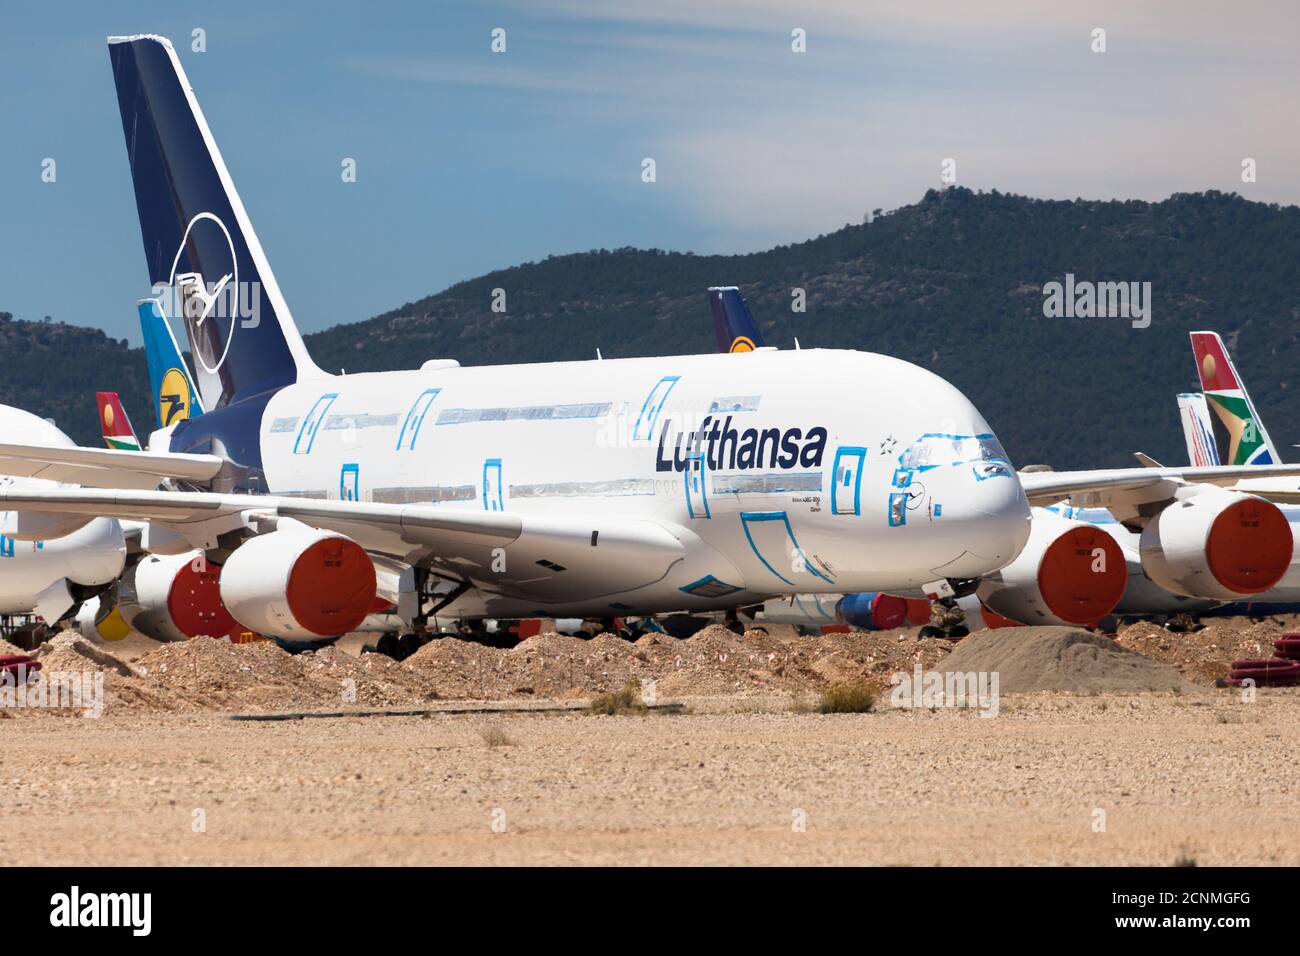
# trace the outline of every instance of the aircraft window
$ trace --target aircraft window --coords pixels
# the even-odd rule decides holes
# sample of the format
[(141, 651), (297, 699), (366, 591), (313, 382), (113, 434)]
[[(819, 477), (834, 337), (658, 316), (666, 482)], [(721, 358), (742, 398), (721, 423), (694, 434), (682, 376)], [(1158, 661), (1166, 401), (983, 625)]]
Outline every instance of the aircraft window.
[(713, 399), (709, 409), (709, 413), (730, 412), (757, 411), (762, 396), (725, 396)]
[(608, 414), (612, 403), (581, 403), (566, 405), (532, 406), (508, 408), (447, 408), (438, 413), (437, 425), (445, 425), (492, 421), (527, 421), (599, 418)]
[(334, 430), (359, 429), (370, 427), (379, 426), (385, 427), (398, 425), (399, 415), (395, 413), (382, 415), (362, 414), (343, 414), (329, 415), (323, 427), (325, 431)]
[(802, 492), (814, 492), (822, 490), (822, 472), (810, 472), (808, 473), (784, 474), (779, 473), (755, 475), (733, 474), (716, 474), (713, 478), (712, 489), (715, 494), (778, 494)]
[(511, 498), (561, 497), (601, 497), (635, 495), (655, 495), (654, 479), (632, 478), (619, 479), (585, 482), (574, 481), (510, 486)]
[(450, 486), (400, 486), (373, 489), (372, 499), (375, 503), (396, 504), (449, 501), (469, 501), (477, 498), (477, 489), (474, 484)]
[(931, 434), (923, 436), (911, 445), (900, 458), (902, 468), (906, 470), (970, 462), (988, 462), (997, 461), (1010, 464), (1005, 451), (995, 437), (988, 435), (970, 436)]

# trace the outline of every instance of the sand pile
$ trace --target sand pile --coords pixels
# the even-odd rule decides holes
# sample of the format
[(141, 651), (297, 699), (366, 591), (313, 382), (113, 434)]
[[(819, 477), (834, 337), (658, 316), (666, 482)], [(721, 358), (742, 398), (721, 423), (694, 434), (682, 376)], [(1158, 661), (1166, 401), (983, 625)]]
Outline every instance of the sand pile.
[(999, 672), (1000, 693), (1047, 691), (1096, 692), (1128, 692), (1186, 690), (1191, 686), (1174, 668), (1148, 659), (1108, 637), (1069, 627), (1023, 627), (977, 632), (963, 641), (938, 669), (945, 672)]
[(40, 660), (45, 670), (63, 670), (70, 671), (92, 669), (111, 671), (123, 677), (133, 677), (138, 675), (131, 665), (119, 659), (106, 649), (72, 632), (65, 631), (60, 633), (36, 649), (32, 656)]
[(643, 661), (635, 655), (636, 646), (615, 636), (604, 633), (588, 641), (551, 632), (526, 639), (508, 650), (491, 648), (453, 638), (442, 638), (432, 641), (405, 662), (405, 666), (442, 697), (491, 699), (509, 697), (577, 697), (620, 688), (649, 674)]
[(236, 645), (223, 641), (198, 638), (188, 641), (163, 645), (138, 659), (135, 666), (150, 685), (184, 703), (187, 709), (289, 711), (307, 709), (343, 709), (350, 706), (371, 707), (408, 705), (434, 699), (437, 694), (402, 665), (384, 656), (367, 654), (357, 659), (333, 648), (291, 656), (270, 641)]
[(1273, 642), (1281, 637), (1284, 629), (1280, 622), (1271, 620), (1255, 621), (1245, 618), (1204, 618), (1204, 629), (1193, 633), (1175, 633), (1150, 622), (1141, 622), (1121, 628), (1117, 635), (1118, 642), (1150, 659), (1170, 665), (1190, 680), (1202, 684), (1212, 684), (1216, 678), (1229, 676), (1231, 660), (1269, 658), (1274, 654)]
[(837, 684), (866, 680), (888, 685), (891, 675), (922, 670), (999, 672), (1000, 691), (1136, 692), (1188, 686), (1174, 667), (1146, 658), (1139, 650), (1180, 666), (1188, 676), (1209, 684), (1233, 657), (1266, 657), (1278, 627), (1240, 620), (1215, 623), (1198, 635), (1173, 635), (1145, 624), (1125, 629), (1119, 641), (1070, 628), (1016, 628), (978, 633), (955, 645), (941, 639), (917, 638), (915, 629), (806, 637), (752, 630), (741, 637), (721, 626), (709, 626), (684, 641), (653, 633), (630, 643), (607, 633), (588, 640), (551, 633), (539, 634), (505, 650), (450, 638), (435, 639), (401, 664), (379, 654), (352, 655), (334, 647), (292, 656), (268, 641), (240, 646), (205, 638), (156, 646), (129, 664), (114, 655), (111, 646), (97, 646), (71, 634), (58, 637), (39, 651), (46, 669), (103, 671), (107, 713), (182, 712), (256, 712), (418, 707), (439, 700), (535, 698), (583, 698), (653, 679), (660, 698), (818, 691)]
[(29, 653), (6, 640), (0, 638), (0, 656), (8, 656), (25, 655)]

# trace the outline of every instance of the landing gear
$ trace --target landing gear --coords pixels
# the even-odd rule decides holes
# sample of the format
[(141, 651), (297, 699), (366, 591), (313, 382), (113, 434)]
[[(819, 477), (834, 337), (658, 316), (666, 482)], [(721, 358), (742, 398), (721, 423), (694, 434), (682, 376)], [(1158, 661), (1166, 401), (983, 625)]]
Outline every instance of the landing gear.
[(728, 630), (737, 635), (743, 637), (745, 630), (744, 624), (740, 621), (737, 613), (734, 608), (726, 612), (725, 619), (725, 625)]
[(377, 653), (400, 662), (407, 659), (432, 640), (432, 635), (425, 633), (410, 633), (398, 635), (395, 631), (383, 634), (374, 645), (367, 645), (362, 649), (362, 653)]
[(375, 646), (377, 653), (398, 660), (402, 659), (398, 634), (389, 632), (380, 637)]
[(944, 597), (932, 603), (930, 623), (921, 628), (918, 636), (922, 638), (938, 638), (956, 642), (970, 633), (965, 623), (965, 613), (958, 604), (955, 597)]

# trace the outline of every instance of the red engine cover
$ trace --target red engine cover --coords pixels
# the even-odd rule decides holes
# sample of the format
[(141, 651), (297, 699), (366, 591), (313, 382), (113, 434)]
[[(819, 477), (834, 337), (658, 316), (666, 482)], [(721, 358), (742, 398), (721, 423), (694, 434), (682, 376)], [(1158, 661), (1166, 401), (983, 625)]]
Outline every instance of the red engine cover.
[(315, 541), (304, 550), (295, 562), (289, 576), (285, 593), (291, 612), (302, 626), (320, 635), (344, 634), (356, 629), (371, 611), (376, 593), (376, 575), (373, 563), (361, 546), (346, 538), (331, 537)]
[(1269, 590), (1284, 576), (1292, 560), (1293, 540), (1289, 524), (1280, 509), (1268, 502), (1248, 498), (1229, 505), (1213, 522), (1206, 543), (1206, 559), (1211, 572), (1221, 585), (1239, 593), (1254, 594)]
[(1123, 553), (1117, 542), (1107, 532), (1091, 527), (1073, 527), (1056, 538), (1043, 554), (1038, 573), (1038, 586), (1044, 602), (1053, 615), (1069, 623), (1084, 626), (1095, 625), (1115, 608), (1122, 597), (1127, 584), (1127, 572)]
[(167, 609), (176, 627), (189, 638), (200, 635), (215, 637), (227, 636), (237, 625), (226, 609), (219, 592), (220, 564), (197, 559), (182, 566), (175, 576), (168, 594)]

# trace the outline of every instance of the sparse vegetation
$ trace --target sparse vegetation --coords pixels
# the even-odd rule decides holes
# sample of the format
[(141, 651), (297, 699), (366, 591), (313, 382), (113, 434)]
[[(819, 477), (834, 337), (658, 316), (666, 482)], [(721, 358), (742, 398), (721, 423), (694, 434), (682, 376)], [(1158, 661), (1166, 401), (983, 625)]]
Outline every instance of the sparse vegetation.
[(635, 683), (629, 683), (620, 690), (607, 693), (593, 698), (589, 706), (589, 712), (598, 715), (613, 715), (646, 714), (649, 709), (643, 701), (639, 685)]
[(480, 733), (484, 742), (489, 748), (493, 748), (513, 745), (515, 743), (513, 739), (509, 737), (505, 730), (497, 725), (491, 725), (480, 730)]
[(867, 682), (855, 682), (831, 687), (822, 693), (817, 710), (820, 714), (843, 713), (867, 713), (873, 710), (879, 695), (879, 688), (874, 684)]
[(1199, 865), (1197, 859), (1185, 847), (1180, 853), (1173, 865), (1176, 867), (1196, 867)]

